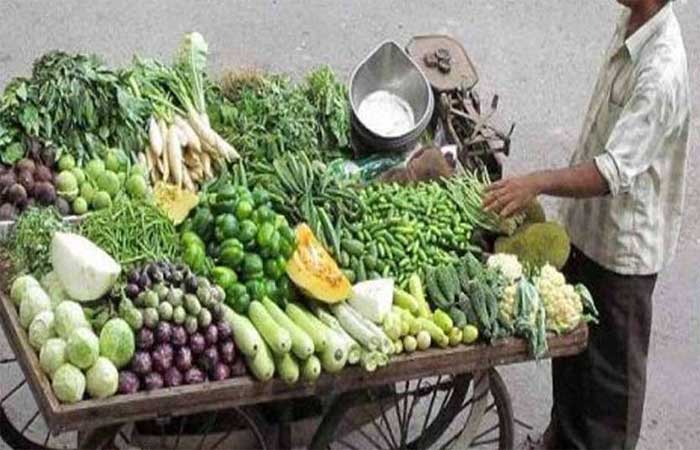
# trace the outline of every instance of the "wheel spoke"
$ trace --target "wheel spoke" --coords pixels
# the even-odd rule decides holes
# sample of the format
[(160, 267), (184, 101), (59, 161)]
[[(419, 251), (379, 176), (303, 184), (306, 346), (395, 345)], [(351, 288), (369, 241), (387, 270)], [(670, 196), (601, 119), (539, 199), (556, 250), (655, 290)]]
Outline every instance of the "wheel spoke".
[(20, 434), (24, 435), (25, 432), (29, 427), (39, 416), (39, 410), (37, 410), (27, 423), (23, 426), (20, 432)]
[(501, 437), (496, 437), (491, 439), (483, 441), (476, 441), (472, 442), (470, 446), (473, 447), (477, 447), (492, 444), (499, 442), (500, 438)]
[(381, 445), (370, 435), (364, 430), (362, 426), (357, 426), (357, 423), (349, 415), (348, 420), (351, 424), (355, 430), (357, 432), (361, 434), (364, 438), (378, 449), (380, 449)]
[(183, 434), (185, 425), (187, 418), (186, 416), (180, 419), (180, 423), (177, 436), (176, 437), (174, 448), (177, 449), (179, 446), (182, 434)]
[(48, 447), (48, 443), (50, 439), (51, 435), (51, 433), (52, 432), (48, 431), (47, 432), (45, 439), (44, 439), (42, 447), (46, 448)]
[(367, 414), (367, 403), (361, 406), (362, 411), (369, 420), (380, 435), (389, 448), (394, 448), (391, 443), (387, 436), (381, 428), (376, 422), (376, 417), (372, 414)]
[[(432, 414), (432, 412), (435, 400), (437, 393), (438, 389), (434, 389), (432, 393), (432, 396), (430, 401), (428, 410), (425, 417), (421, 433), (421, 435), (424, 433), (427, 428), (427, 425)], [(437, 385), (441, 382), (442, 376), (440, 375), (437, 380), (436, 385)]]
[(533, 426), (519, 419), (515, 418), (514, 419), (514, 423), (515, 423), (528, 430), (529, 431), (533, 430), (534, 429)]
[(499, 422), (495, 422), (497, 423), (495, 424), (479, 434), (474, 437), (472, 441), (475, 442), (479, 441), (482, 438), (493, 432), (493, 431), (498, 430), (499, 424), (500, 426)]
[(16, 358), (4, 358), (0, 359), (0, 365), (16, 362), (17, 361)]
[(12, 389), (4, 396), (0, 399), (0, 404), (2, 404), (23, 386), (26, 384), (26, 379), (24, 379), (16, 386)]
[(389, 422), (382, 402), (380, 401), (376, 403), (382, 415), (382, 419), (386, 427), (389, 434), (390, 439), (393, 444), (392, 448), (397, 448), (398, 450), (398, 446), (394, 435), (393, 430)]
[(210, 416), (211, 418), (207, 423), (204, 428), (204, 433), (203, 433), (198, 446), (196, 450), (201, 450), (203, 447), (204, 443), (215, 423), (218, 416), (218, 412), (214, 412), (212, 416)]
[[(337, 442), (343, 445), (349, 449), (352, 450), (367, 450), (365, 449), (361, 449), (353, 445), (343, 439), (339, 439)], [(375, 447), (380, 450), (382, 449), (380, 447)]]

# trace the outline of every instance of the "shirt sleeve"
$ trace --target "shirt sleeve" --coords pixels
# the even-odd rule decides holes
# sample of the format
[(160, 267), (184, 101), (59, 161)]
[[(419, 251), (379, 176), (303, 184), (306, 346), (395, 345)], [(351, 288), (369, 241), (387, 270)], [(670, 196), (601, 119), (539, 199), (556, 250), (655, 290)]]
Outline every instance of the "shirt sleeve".
[(619, 118), (612, 131), (606, 145), (606, 151), (595, 158), (595, 163), (599, 171), (608, 184), (610, 192), (613, 196), (630, 191), (636, 176), (646, 171), (655, 159), (660, 157), (664, 150), (663, 142), (671, 123), (672, 96), (660, 78), (648, 81), (641, 79), (622, 111)]

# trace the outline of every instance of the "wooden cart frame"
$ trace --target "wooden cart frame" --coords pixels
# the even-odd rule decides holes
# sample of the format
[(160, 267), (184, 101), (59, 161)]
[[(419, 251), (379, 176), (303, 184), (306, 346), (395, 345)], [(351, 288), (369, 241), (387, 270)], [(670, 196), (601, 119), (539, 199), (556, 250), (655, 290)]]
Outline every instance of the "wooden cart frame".
[[(458, 375), (478, 372), (503, 365), (531, 360), (525, 340), (513, 338), (504, 339), (493, 344), (482, 344), (430, 350), (394, 357), (388, 366), (369, 373), (357, 367), (348, 368), (338, 375), (323, 374), (315, 383), (300, 383), (292, 387), (277, 379), (263, 383), (246, 376), (223, 381), (171, 388), (114, 397), (102, 400), (89, 400), (70, 405), (60, 404), (53, 393), (49, 380), (42, 372), (36, 352), (30, 347), (26, 332), (21, 328), (16, 310), (9, 297), (0, 292), (0, 319), (17, 361), (50, 431), (57, 433), (73, 430), (114, 430), (123, 424), (149, 420), (162, 420), (175, 417), (309, 397), (327, 397), (394, 384), (412, 379), (432, 377), (448, 374)], [(564, 336), (550, 336), (548, 357), (552, 358), (576, 354), (586, 347), (588, 330), (585, 325)], [(11, 393), (2, 393), (3, 400)]]

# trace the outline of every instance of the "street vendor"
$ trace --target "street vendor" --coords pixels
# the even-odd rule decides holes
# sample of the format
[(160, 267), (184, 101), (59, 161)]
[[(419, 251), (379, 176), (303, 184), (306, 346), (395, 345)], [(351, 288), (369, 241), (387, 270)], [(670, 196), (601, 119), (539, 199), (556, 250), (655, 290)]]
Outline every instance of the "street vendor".
[(565, 276), (573, 283), (583, 283), (589, 288), (600, 312), (600, 324), (591, 328), (588, 350), (580, 355), (554, 360), (552, 366), (554, 404), (550, 423), (541, 444), (544, 448), (567, 449), (626, 449), (636, 447), (640, 432), (645, 394), (646, 371), (652, 315), (652, 297), (658, 274), (674, 256), (679, 234), (683, 209), (690, 119), (690, 93), (685, 50), (680, 28), (670, 0), (618, 0), (625, 8), (604, 61), (585, 120), (582, 132), (568, 168), (541, 171), (502, 180), (491, 185), (484, 201), (487, 208), (506, 217), (518, 212), (540, 194), (569, 198), (562, 206), (562, 217), (573, 244), (572, 254), (565, 268)]

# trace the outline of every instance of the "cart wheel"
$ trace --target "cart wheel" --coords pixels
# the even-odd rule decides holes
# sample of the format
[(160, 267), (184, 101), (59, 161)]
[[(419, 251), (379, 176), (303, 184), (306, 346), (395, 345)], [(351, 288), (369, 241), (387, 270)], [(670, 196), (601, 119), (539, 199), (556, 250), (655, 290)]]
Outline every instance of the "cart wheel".
[(347, 393), (337, 398), (319, 427), (310, 446), (311, 450), (340, 449), (392, 449), (423, 450), (431, 448), (440, 449), (462, 449), (472, 447), (489, 447), (504, 449), (513, 449), (513, 419), (510, 399), (501, 378), (495, 370), (471, 374), (449, 375), (407, 381), (384, 387)]
[(12, 449), (47, 449), (56, 450), (77, 448), (78, 437), (76, 433), (64, 433), (52, 436), (47, 427), (21, 370), (14, 356), (10, 357), (3, 355), (0, 361), (0, 440)]
[(100, 435), (90, 436), (97, 439), (86, 442), (77, 432), (61, 433), (53, 436), (49, 431), (15, 357), (5, 358), (0, 357), (0, 421), (0, 447), (21, 450), (36, 449), (59, 450), (72, 450), (80, 447), (94, 449), (117, 449), (132, 450), (140, 448), (179, 449), (257, 449), (266, 450), (270, 448), (264, 438), (262, 422), (255, 410), (241, 409), (149, 422), (119, 425), (100, 430)]

